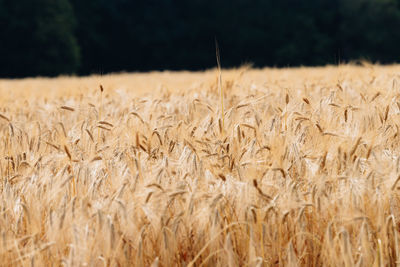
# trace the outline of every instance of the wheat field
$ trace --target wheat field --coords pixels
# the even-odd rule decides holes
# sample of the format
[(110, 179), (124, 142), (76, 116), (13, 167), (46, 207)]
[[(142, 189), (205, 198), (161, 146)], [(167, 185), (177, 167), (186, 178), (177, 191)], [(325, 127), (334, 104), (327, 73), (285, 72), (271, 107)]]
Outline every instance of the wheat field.
[(365, 65), (361, 66), (346, 65), (317, 68), (274, 69), (252, 69), (248, 67), (222, 71), (221, 88), (217, 69), (200, 72), (158, 72), (142, 74), (119, 74), (78, 78), (71, 77), (0, 80), (0, 208), (0, 266), (347, 266), (400, 266), (400, 66)]

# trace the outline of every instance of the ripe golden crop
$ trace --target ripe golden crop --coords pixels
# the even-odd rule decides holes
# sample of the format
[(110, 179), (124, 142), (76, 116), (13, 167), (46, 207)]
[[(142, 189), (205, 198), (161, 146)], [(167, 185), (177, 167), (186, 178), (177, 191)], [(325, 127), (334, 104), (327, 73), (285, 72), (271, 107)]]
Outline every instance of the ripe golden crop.
[(200, 72), (170, 72), (139, 74), (120, 74), (82, 78), (64, 77), (49, 79), (0, 80), (0, 261), (2, 266), (52, 265), (79, 266), (378, 266), (394, 265), (400, 261), (399, 233), (400, 229), (400, 66), (361, 66), (343, 65), (338, 67), (283, 69), (241, 69)]

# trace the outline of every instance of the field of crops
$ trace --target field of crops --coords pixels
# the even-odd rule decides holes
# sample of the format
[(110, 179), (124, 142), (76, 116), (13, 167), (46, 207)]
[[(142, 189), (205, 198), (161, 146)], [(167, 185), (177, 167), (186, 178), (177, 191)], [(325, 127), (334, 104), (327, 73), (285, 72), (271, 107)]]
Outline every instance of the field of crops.
[(399, 266), (400, 260), (400, 66), (344, 65), (339, 67), (256, 70), (244, 67), (233, 70), (222, 70), (221, 89), (217, 70), (201, 72), (165, 72), (48, 79), (0, 80), (0, 266), (377, 266)]

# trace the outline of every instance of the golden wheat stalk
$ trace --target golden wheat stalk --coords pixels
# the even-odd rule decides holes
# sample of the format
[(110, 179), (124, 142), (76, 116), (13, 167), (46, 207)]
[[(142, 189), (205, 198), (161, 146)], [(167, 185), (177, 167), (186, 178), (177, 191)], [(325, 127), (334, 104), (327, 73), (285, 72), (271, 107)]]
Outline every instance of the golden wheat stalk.
[(220, 53), (218, 43), (216, 39), (215, 40), (216, 52), (216, 56), (218, 72), (218, 86), (220, 94), (221, 108), (221, 112), (222, 130), (222, 134), (224, 131), (224, 123), (225, 119), (224, 110), (224, 96), (222, 84), (222, 72), (220, 58)]

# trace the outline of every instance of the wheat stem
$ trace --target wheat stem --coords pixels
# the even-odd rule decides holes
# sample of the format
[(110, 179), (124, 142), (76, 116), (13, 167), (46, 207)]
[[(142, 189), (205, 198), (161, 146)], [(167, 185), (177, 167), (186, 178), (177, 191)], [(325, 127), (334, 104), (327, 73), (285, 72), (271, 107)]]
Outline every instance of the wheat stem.
[(221, 112), (222, 128), (222, 132), (224, 132), (224, 97), (222, 85), (222, 75), (220, 59), (220, 55), (219, 48), (217, 40), (215, 40), (216, 51), (216, 55), (218, 71), (218, 85), (220, 93), (221, 105)]

